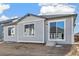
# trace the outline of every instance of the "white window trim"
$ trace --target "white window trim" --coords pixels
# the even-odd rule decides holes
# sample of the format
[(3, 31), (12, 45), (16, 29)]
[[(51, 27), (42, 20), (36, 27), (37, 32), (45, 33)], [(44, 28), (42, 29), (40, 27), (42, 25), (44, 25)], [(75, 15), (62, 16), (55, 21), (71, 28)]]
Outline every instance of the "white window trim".
[(25, 25), (34, 24), (34, 30), (35, 28), (35, 24), (33, 23), (26, 23), (28, 24), (23, 24), (23, 36), (26, 37), (35, 37), (35, 29), (34, 31), (34, 35), (25, 35), (26, 33), (25, 31), (24, 33), (25, 27), (24, 28)]
[[(56, 19), (58, 20), (54, 20), (48, 21), (48, 40), (51, 41), (65, 41), (66, 37), (66, 19)], [(49, 36), (50, 28), (50, 23), (53, 22), (61, 22), (59, 21), (64, 21), (64, 39), (50, 39), (50, 34)]]
[[(8, 37), (13, 37), (17, 34), (16, 33), (16, 28), (15, 31), (15, 35), (13, 36), (12, 35), (10, 36), (8, 35)], [(15, 25), (11, 25), (13, 26), (7, 26), (9, 27), (7, 29), (9, 28), (10, 27), (14, 27), (15, 29)], [(7, 31), (7, 35), (8, 34), (8, 30)]]

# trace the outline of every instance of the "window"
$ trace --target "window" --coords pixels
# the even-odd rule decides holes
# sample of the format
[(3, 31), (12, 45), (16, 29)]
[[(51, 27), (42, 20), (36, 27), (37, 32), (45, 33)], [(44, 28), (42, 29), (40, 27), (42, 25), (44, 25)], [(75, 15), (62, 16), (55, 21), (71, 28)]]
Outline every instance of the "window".
[(50, 36), (50, 39), (56, 39), (54, 40), (58, 39), (62, 39), (63, 41), (64, 37), (64, 21), (59, 21), (57, 22), (52, 22), (48, 23), (50, 24), (50, 30), (49, 28), (50, 33), (49, 31), (50, 35), (49, 33)]
[(34, 24), (29, 24), (24, 26), (24, 31), (26, 35), (34, 35)]
[(13, 27), (9, 27), (8, 30), (8, 36), (14, 36), (15, 34), (15, 28)]

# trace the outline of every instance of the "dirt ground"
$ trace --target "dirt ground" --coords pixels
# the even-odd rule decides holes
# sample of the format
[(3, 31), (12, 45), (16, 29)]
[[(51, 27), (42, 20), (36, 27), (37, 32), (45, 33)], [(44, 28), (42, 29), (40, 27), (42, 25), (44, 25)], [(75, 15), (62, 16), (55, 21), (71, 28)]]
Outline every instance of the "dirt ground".
[[(78, 45), (64, 45), (61, 47), (48, 47), (43, 44), (35, 44), (21, 43), (4, 43), (0, 42), (0, 56), (61, 56), (74, 55), (79, 55), (77, 49), (75, 48), (78, 48)], [(76, 52), (77, 52), (77, 53), (76, 54)]]

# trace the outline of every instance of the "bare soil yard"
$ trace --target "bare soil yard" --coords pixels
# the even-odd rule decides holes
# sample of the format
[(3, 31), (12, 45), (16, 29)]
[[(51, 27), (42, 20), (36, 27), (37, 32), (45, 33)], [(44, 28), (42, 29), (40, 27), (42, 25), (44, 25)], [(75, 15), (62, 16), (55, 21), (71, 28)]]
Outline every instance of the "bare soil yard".
[(64, 45), (61, 47), (48, 47), (43, 44), (35, 44), (21, 43), (0, 43), (0, 56), (59, 56), (72, 55), (79, 55), (79, 54), (77, 49), (79, 45)]

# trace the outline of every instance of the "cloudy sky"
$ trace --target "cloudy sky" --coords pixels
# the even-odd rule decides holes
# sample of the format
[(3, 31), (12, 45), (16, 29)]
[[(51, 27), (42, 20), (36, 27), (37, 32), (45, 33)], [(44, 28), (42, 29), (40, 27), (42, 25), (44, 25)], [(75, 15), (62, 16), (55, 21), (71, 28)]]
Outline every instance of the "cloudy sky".
[[(44, 15), (48, 14), (46, 15), (53, 14), (60, 14), (61, 13), (62, 14), (75, 13), (79, 14), (79, 4), (75, 3), (70, 4), (66, 3), (67, 4), (63, 3), (65, 4), (57, 3), (53, 4), (55, 3), (47, 3), (49, 4), (43, 3), (34, 3), (36, 4), (32, 3), (25, 3), (27, 4), (23, 3), (8, 3), (10, 4), (6, 3), (7, 4), (2, 3), (4, 4), (0, 4), (0, 21), (2, 21), (8, 19), (14, 18), (21, 17), (26, 14), (29, 13), (35, 14), (38, 15), (42, 15), (46, 14)], [(78, 29), (79, 25), (79, 16), (77, 16), (76, 22), (76, 26), (74, 30), (74, 34), (75, 33), (79, 32), (79, 27)]]

